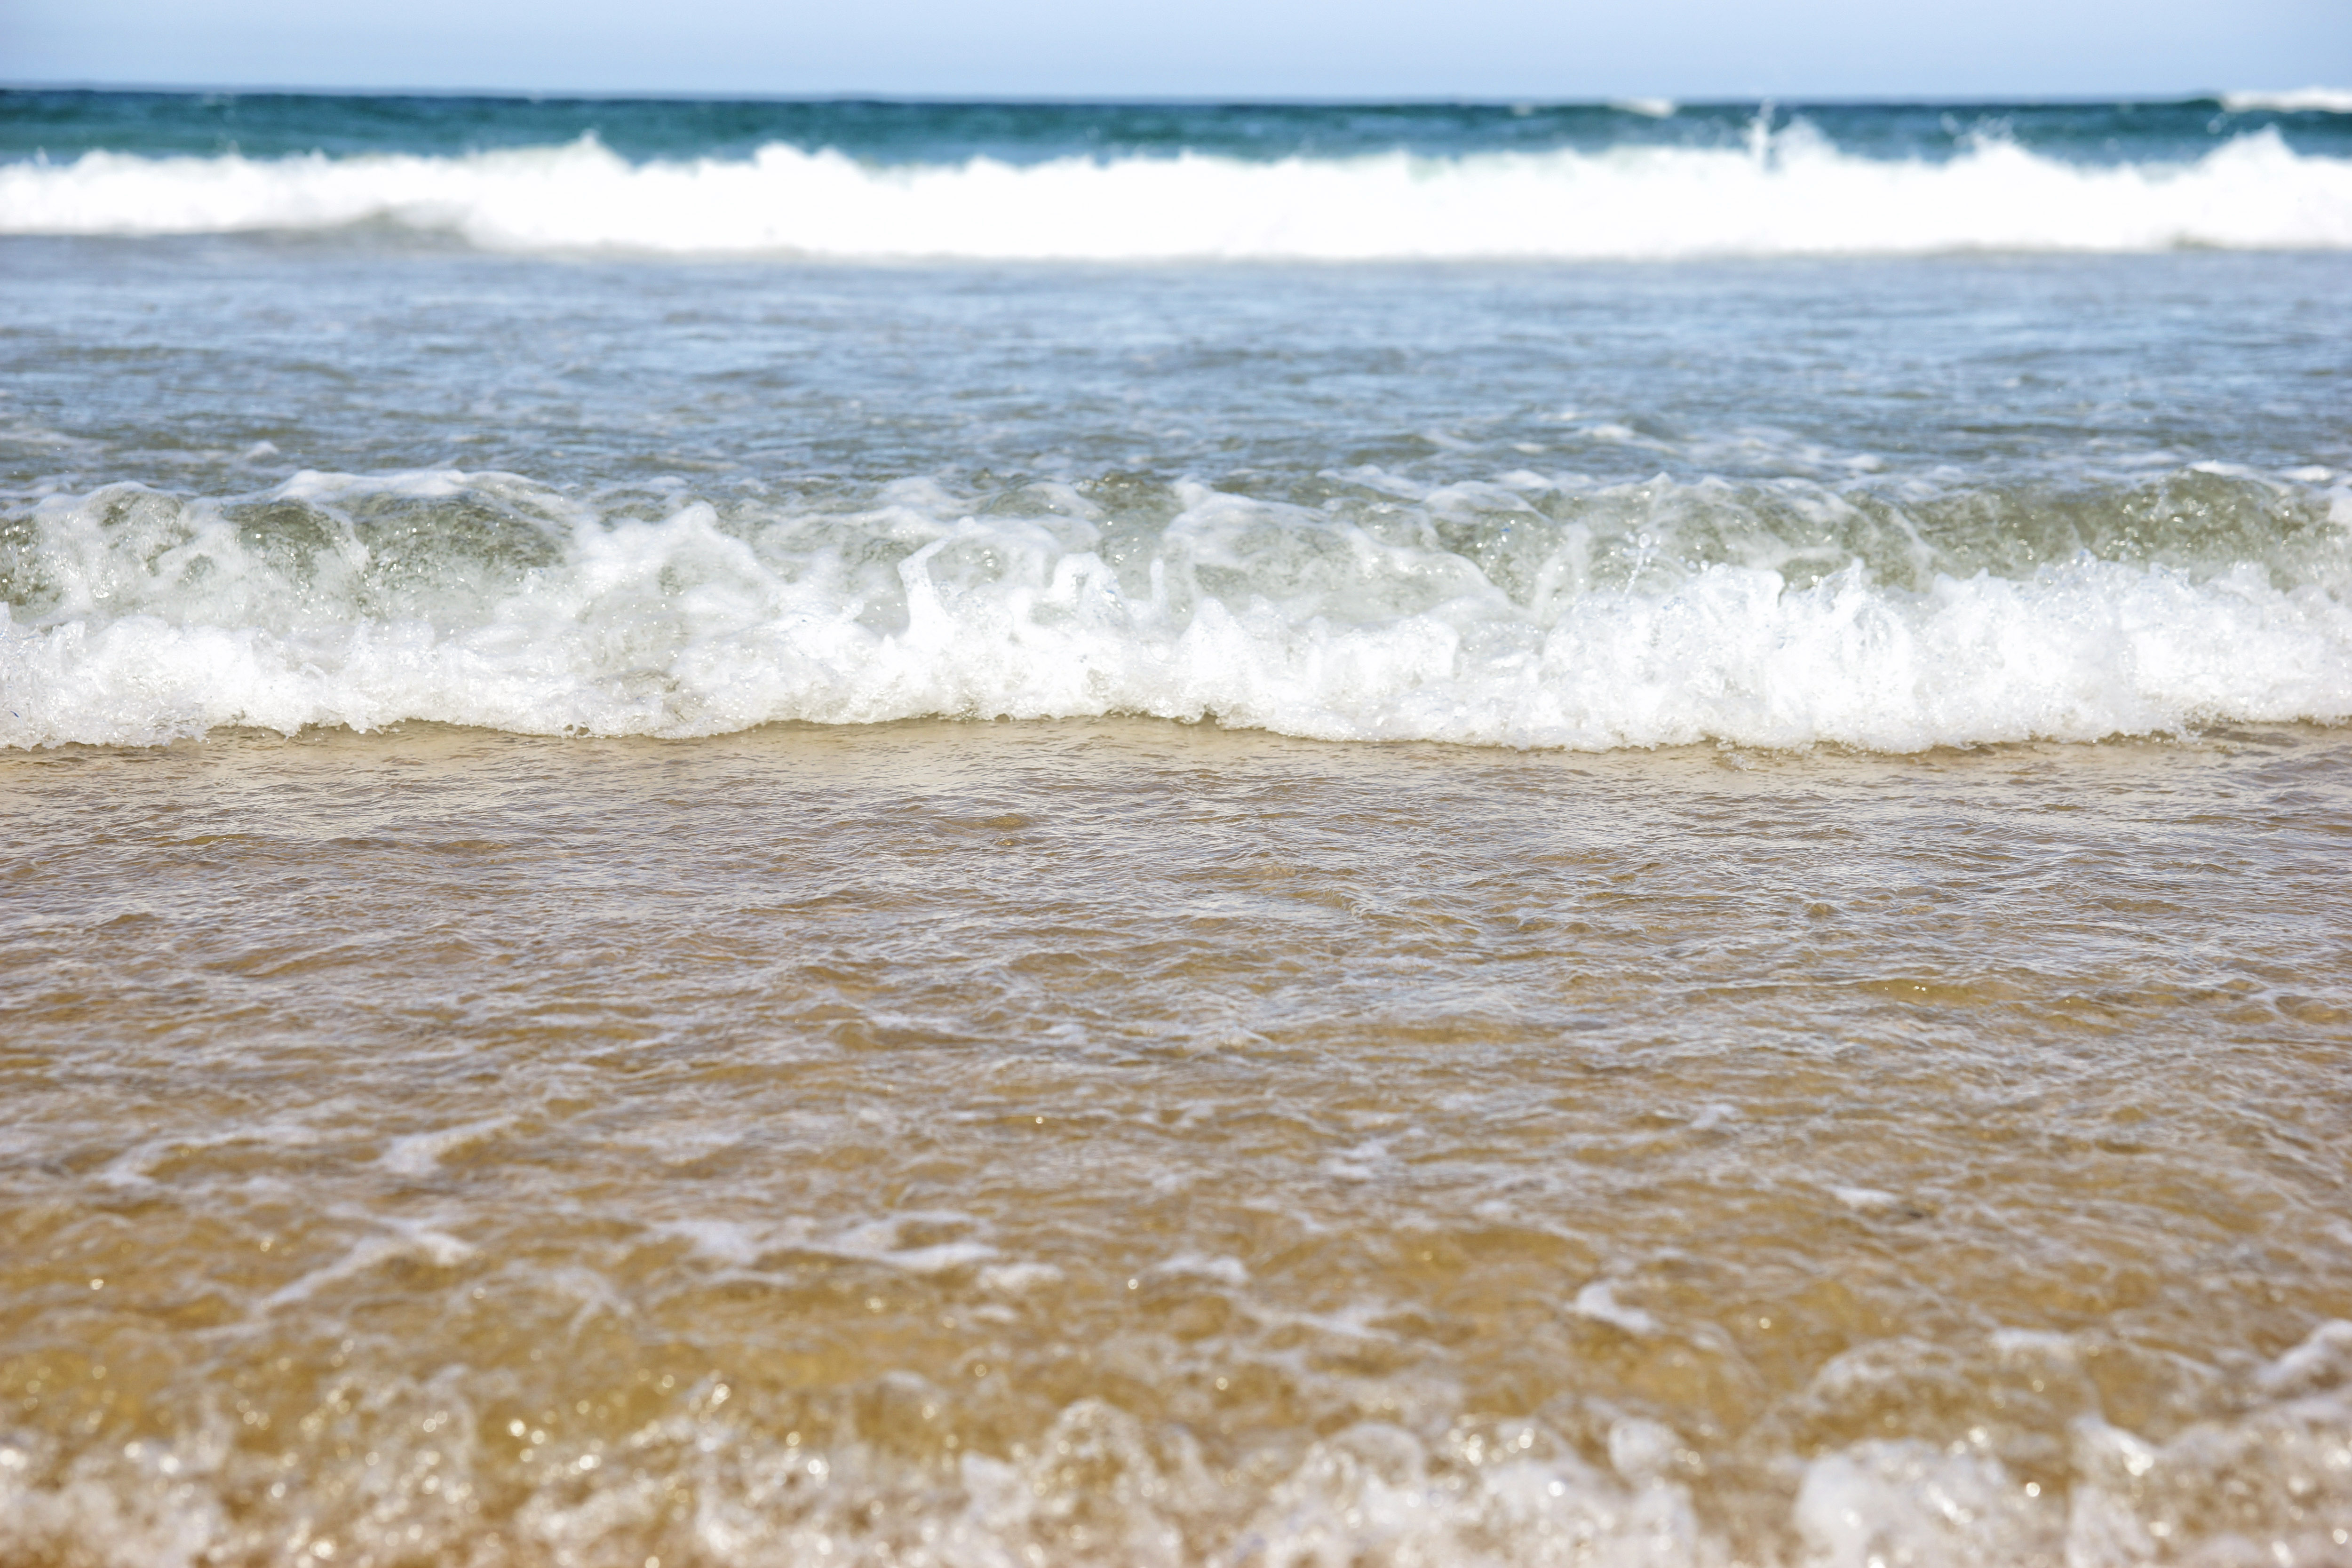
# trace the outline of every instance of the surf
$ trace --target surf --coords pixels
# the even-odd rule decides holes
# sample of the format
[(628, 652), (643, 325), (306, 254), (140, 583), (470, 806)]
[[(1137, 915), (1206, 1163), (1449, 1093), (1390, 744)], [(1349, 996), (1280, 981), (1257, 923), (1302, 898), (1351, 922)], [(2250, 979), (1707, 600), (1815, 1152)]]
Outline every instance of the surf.
[(0, 164), (0, 234), (141, 236), (392, 229), (509, 252), (1116, 262), (1146, 260), (1645, 259), (1725, 256), (1908, 255), (1978, 250), (2116, 253), (2185, 248), (2352, 248), (2352, 159), (2296, 152), (2273, 125), (2235, 136), (2192, 158), (2104, 163), (2068, 162), (1985, 133), (1948, 159), (1865, 157), (1842, 149), (1801, 118), (1739, 148), (1640, 145), (1431, 156), (1405, 151), (1255, 161), (1184, 150), (1166, 155), (882, 163), (772, 142), (749, 156), (628, 160), (589, 133), (565, 144), (437, 155), (168, 156), (97, 150), (66, 162)]
[[(705, 736), (782, 721), (869, 723), (926, 716), (1040, 719), (1124, 714), (1259, 728), (1309, 738), (1600, 750), (1702, 742), (1896, 752), (2027, 739), (2089, 741), (2229, 721), (2337, 721), (2352, 716), (2351, 497), (2315, 484), (2189, 474), (2278, 508), (2270, 547), (2199, 551), (2216, 497), (2129, 490), (2108, 503), (2136, 531), (2105, 543), (1994, 558), (1934, 543), (1930, 509), (1874, 511), (1833, 492), (1706, 482), (1564, 489), (1526, 474), (1510, 485), (1424, 487), (1408, 518), (1289, 506), (1180, 482), (1165, 523), (1106, 509), (1067, 485), (1034, 485), (982, 515), (932, 480), (901, 480), (852, 510), (745, 508), (679, 494), (655, 517), (504, 476), (432, 471), (374, 477), (305, 474), (243, 500), (175, 497), (130, 485), (40, 502), (13, 522), (1, 557), (15, 608), (0, 619), (0, 744), (152, 743), (230, 727), (376, 729), (415, 719), (530, 733)], [(2166, 503), (2181, 510), (2171, 547), (2143, 519)]]

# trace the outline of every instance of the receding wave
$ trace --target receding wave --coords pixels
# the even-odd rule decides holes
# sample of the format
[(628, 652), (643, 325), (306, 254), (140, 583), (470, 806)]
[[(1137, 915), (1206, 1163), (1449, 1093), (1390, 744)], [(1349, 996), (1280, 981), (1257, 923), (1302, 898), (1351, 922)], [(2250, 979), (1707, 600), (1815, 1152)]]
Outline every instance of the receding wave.
[(1990, 139), (1941, 162), (1864, 158), (1844, 153), (1801, 122), (1745, 150), (1623, 146), (1609, 150), (1244, 161), (1218, 156), (873, 166), (840, 154), (771, 144), (749, 159), (630, 163), (595, 142), (454, 156), (154, 157), (96, 152), (64, 164), (16, 163), (0, 169), (0, 232), (26, 235), (163, 235), (396, 226), (500, 249), (1006, 258), (1664, 258), (1706, 255), (1906, 254), (1976, 248), (2111, 252), (2175, 247), (2352, 247), (2352, 159), (2298, 153), (2271, 127), (2179, 163), (2075, 164)]
[(1880, 749), (2177, 731), (2212, 721), (2340, 721), (2352, 716), (2352, 489), (2231, 471), (2190, 469), (2115, 490), (2061, 496), (1984, 491), (1903, 503), (1786, 481), (1568, 487), (1528, 473), (1431, 489), (1368, 470), (1349, 475), (1372, 500), (1311, 510), (1182, 484), (1115, 497), (1048, 483), (977, 503), (929, 480), (903, 480), (852, 507), (766, 510), (674, 493), (583, 500), (505, 475), (301, 476), (256, 497), (189, 500), (127, 484), (32, 504), (0, 525), (0, 744), (151, 743), (226, 726), (372, 728), (415, 719), (533, 732), (700, 735), (783, 721), (863, 722), (926, 715), (1043, 717), (1123, 713), (1216, 721), (1307, 736), (1599, 749), (1701, 741)]

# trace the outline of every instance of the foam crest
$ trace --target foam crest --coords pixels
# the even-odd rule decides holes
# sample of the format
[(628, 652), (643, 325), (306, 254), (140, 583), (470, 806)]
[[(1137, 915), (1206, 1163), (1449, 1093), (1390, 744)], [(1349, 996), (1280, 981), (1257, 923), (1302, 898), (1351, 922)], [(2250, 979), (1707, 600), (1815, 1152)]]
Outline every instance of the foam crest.
[[(659, 518), (603, 518), (509, 477), (429, 474), (348, 480), (305, 475), (265, 497), (225, 507), (126, 487), (47, 502), (10, 524), (0, 561), (14, 606), (0, 622), (0, 743), (151, 743), (226, 726), (373, 728), (415, 719), (541, 733), (703, 735), (782, 721), (869, 722), (927, 715), (1034, 718), (1136, 714), (1259, 727), (1301, 736), (1599, 749), (1701, 742), (1908, 751), (1943, 744), (2168, 731), (2209, 721), (2335, 721), (2352, 715), (2352, 608), (2343, 593), (2345, 501), (2308, 525), (2294, 572), (2258, 556), (2193, 563), (2100, 558), (2086, 551), (2008, 576), (1928, 565), (1904, 578), (1864, 561), (1792, 580), (1785, 546), (1685, 523), (1712, 552), (1662, 549), (1657, 510), (1601, 534), (1609, 494), (1553, 518), (1527, 504), (1444, 537), (1438, 524), (1461, 489), (1425, 497), (1432, 515), (1384, 535), (1349, 517), (1179, 485), (1172, 521), (1139, 524), (1052, 487), (1031, 515), (953, 516), (954, 499), (923, 482), (898, 485), (864, 511), (729, 516), (690, 499)], [(1642, 492), (1671, 512), (1728, 491), (1656, 483)]]
[(2239, 91), (2222, 95), (2223, 107), (2231, 112), (2252, 112), (2352, 114), (2352, 89), (2314, 87), (2279, 91)]
[(147, 235), (321, 229), (372, 223), (457, 236), (478, 246), (510, 250), (1119, 260), (1164, 258), (1665, 258), (1699, 255), (1901, 254), (1978, 248), (2105, 252), (2172, 248), (2352, 247), (2352, 160), (2298, 154), (2270, 128), (2227, 142), (2192, 163), (2076, 165), (1990, 139), (1944, 163), (1864, 158), (1841, 152), (1801, 121), (1744, 150), (1625, 146), (1604, 151), (1246, 161), (1209, 155), (879, 167), (773, 143), (749, 159), (629, 163), (595, 142), (457, 156), (152, 157), (92, 152), (70, 163), (0, 166), (0, 233), (60, 235)]

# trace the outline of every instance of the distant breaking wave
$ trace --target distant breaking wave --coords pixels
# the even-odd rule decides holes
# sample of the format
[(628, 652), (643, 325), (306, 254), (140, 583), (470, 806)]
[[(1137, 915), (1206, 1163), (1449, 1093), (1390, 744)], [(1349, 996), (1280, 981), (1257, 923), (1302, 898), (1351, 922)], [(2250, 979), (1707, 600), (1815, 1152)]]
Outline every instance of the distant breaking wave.
[(2067, 163), (1990, 139), (1945, 162), (1863, 158), (1841, 151), (1801, 122), (1746, 150), (1640, 147), (1428, 158), (1398, 153), (1262, 163), (1211, 155), (875, 167), (837, 153), (770, 145), (750, 159), (631, 163), (595, 142), (453, 156), (155, 157), (94, 152), (68, 163), (0, 166), (0, 234), (138, 236), (327, 229), (370, 225), (451, 236), (495, 250), (1001, 259), (1668, 258), (1717, 255), (1907, 254), (1971, 249), (2119, 252), (2183, 247), (2352, 248), (2352, 159), (2298, 154), (2271, 128), (2231, 140), (2192, 162), (2101, 165)]
[(2233, 113), (2251, 112), (2352, 114), (2352, 89), (2312, 87), (2281, 91), (2247, 91), (2226, 93), (2221, 99), (2225, 109)]

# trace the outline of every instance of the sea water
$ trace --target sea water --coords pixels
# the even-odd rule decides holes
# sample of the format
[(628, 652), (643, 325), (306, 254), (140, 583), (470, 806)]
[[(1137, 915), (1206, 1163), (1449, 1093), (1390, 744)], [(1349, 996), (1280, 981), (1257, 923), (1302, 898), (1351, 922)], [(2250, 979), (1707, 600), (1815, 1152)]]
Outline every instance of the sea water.
[(2323, 92), (2165, 104), (1129, 106), (325, 98), (0, 93), (0, 1557), (27, 1563), (2198, 1563), (2352, 1562), (2352, 103)]

